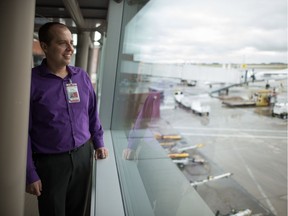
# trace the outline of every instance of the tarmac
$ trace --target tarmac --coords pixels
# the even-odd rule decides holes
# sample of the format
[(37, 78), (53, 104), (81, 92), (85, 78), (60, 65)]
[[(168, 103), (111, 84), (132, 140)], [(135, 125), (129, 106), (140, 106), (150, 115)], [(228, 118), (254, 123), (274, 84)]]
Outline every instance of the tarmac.
[[(199, 181), (226, 173), (232, 173), (232, 176), (204, 183), (195, 187), (198, 192), (215, 214), (222, 215), (229, 215), (235, 212), (248, 209), (252, 210), (252, 215), (287, 216), (287, 120), (276, 118), (271, 116), (272, 106), (264, 107), (226, 107), (219, 98), (213, 98), (208, 95), (211, 90), (208, 86), (198, 84), (194, 87), (180, 86), (176, 87), (182, 90), (185, 96), (193, 100), (200, 100), (211, 106), (211, 113), (207, 116), (201, 116), (193, 114), (191, 110), (183, 108), (173, 100), (173, 92), (175, 88), (168, 89), (165, 93), (161, 111), (161, 118), (165, 125), (160, 126), (163, 134), (168, 133), (180, 134), (188, 145), (195, 145), (200, 144), (204, 147), (188, 151), (192, 157), (201, 158), (205, 160), (204, 164), (192, 163), (186, 166), (181, 170), (188, 180), (192, 182)], [(264, 88), (265, 83), (254, 83), (247, 86), (240, 86), (229, 89), (229, 96), (235, 96), (248, 97), (251, 90)], [(282, 89), (278, 90), (281, 97), (287, 95), (287, 82), (281, 82)], [(280, 86), (278, 82), (274, 82), (271, 88)]]

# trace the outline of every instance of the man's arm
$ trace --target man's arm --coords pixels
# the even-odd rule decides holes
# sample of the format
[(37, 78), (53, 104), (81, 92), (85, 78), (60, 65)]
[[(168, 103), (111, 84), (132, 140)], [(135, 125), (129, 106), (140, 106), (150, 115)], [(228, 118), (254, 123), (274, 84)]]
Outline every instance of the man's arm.
[(36, 171), (32, 155), (32, 147), (30, 133), (32, 127), (32, 123), (31, 104), (30, 105), (29, 120), (29, 124), (28, 129), (29, 127), (28, 135), (27, 154), (26, 176), (26, 192), (29, 193), (39, 196), (41, 194), (40, 192), (42, 189), (42, 185), (39, 177)]

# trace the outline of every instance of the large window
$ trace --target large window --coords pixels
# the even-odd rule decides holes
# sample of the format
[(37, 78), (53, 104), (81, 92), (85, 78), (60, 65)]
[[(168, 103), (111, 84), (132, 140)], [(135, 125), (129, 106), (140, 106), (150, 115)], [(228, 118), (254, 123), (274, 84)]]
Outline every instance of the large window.
[(287, 215), (287, 210), (287, 36), (287, 4), (286, 0), (266, 1), (245, 0), (237, 1), (222, 0), (218, 1), (209, 0), (199, 1), (188, 0), (170, 1), (164, 0), (138, 1), (129, 0), (125, 2), (119, 59), (112, 124), (114, 145), (126, 212), (130, 215), (209, 215), (211, 210), (214, 214), (223, 215), (235, 214), (240, 211), (245, 215)]

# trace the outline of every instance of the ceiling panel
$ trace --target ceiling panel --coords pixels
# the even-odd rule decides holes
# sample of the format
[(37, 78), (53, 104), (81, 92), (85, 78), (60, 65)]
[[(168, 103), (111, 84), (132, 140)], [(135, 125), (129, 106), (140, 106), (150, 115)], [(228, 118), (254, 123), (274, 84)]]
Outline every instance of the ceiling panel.
[[(67, 24), (71, 23), (71, 27), (75, 27), (75, 23), (71, 22), (72, 18), (69, 9), (65, 8), (65, 4), (60, 0), (36, 0), (36, 4), (35, 17), (37, 20), (35, 23), (35, 29), (45, 22), (60, 19), (65, 19)], [(109, 0), (75, 0), (76, 4), (77, 3), (83, 18), (85, 22), (85, 30), (89, 30), (94, 31), (96, 27), (100, 24), (102, 25), (106, 24), (107, 15), (108, 11), (109, 4)], [(101, 29), (103, 30), (103, 25)], [(82, 28), (83, 30), (83, 25)]]

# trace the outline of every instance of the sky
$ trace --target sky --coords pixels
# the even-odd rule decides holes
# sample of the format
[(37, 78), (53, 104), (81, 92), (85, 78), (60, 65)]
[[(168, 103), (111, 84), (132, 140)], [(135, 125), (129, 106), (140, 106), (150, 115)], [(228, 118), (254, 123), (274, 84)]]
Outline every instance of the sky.
[(129, 23), (126, 27), (125, 42), (124, 52), (133, 53), (135, 60), (146, 62), (173, 63), (237, 63), (241, 64), (258, 63), (272, 63), (276, 62), (287, 63), (287, 0), (197, 0), (150, 0)]

